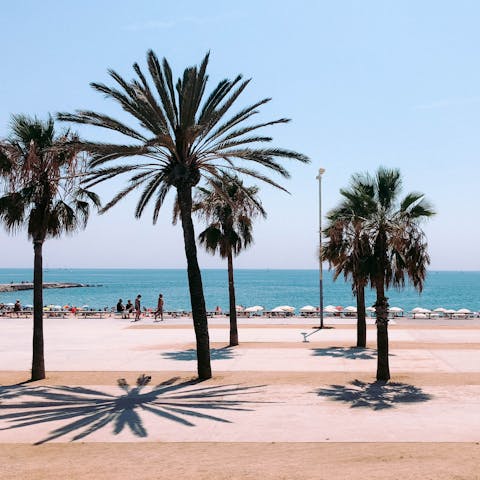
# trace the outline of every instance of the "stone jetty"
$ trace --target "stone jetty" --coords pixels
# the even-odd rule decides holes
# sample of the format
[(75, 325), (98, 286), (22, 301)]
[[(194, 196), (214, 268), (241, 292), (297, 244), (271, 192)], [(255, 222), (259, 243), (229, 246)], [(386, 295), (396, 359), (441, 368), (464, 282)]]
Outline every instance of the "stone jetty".
[[(33, 290), (33, 282), (22, 282), (18, 283), (0, 284), (0, 292), (20, 291), (25, 290)], [(88, 287), (92, 285), (76, 283), (50, 282), (46, 282), (48, 283), (43, 283), (43, 289), (67, 288)]]

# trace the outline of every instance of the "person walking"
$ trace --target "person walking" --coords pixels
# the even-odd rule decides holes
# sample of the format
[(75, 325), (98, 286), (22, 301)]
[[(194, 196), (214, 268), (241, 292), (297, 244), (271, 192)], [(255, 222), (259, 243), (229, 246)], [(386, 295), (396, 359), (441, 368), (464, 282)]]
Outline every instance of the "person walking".
[(141, 308), (141, 296), (142, 295), (138, 294), (135, 300), (135, 317), (134, 321), (138, 321), (140, 320)]
[(154, 314), (154, 321), (157, 322), (157, 316), (160, 316), (160, 321), (163, 321), (164, 301), (163, 296), (160, 292), (158, 299), (157, 305), (157, 309)]

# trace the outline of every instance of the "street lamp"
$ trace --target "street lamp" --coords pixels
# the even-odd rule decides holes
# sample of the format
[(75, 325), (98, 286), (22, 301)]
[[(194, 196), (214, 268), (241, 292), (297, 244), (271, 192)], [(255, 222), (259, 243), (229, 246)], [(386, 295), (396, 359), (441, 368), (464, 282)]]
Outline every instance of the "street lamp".
[(323, 275), (322, 252), (322, 193), (321, 184), (322, 176), (325, 172), (325, 168), (319, 168), (317, 179), (319, 183), (319, 281), (320, 307), (320, 322), (319, 329), (324, 328), (323, 305)]

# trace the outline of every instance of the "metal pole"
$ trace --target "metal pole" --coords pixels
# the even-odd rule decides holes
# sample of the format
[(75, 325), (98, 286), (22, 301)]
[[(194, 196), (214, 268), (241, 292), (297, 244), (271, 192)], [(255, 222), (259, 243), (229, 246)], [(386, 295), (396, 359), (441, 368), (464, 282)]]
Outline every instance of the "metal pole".
[(320, 322), (319, 329), (324, 328), (324, 323), (323, 300), (323, 275), (322, 252), (322, 191), (321, 184), (322, 176), (325, 172), (326, 169), (320, 168), (317, 178), (319, 182), (319, 282), (320, 306), (319, 304), (320, 312), (319, 311), (320, 318)]

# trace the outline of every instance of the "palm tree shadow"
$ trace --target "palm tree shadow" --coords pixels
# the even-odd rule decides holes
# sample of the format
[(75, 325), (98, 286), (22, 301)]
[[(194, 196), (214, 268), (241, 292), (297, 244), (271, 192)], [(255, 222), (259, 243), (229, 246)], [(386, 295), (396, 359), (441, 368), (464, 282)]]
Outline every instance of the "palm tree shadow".
[[(162, 353), (163, 358), (171, 359), (179, 361), (193, 361), (197, 360), (197, 353), (196, 349), (182, 350), (184, 351), (168, 352)], [(210, 356), (212, 360), (226, 360), (233, 359), (236, 355), (235, 351), (227, 347), (222, 348), (214, 348), (210, 350)]]
[[(260, 403), (241, 399), (242, 395), (256, 393), (258, 386), (244, 387), (233, 385), (200, 387), (196, 381), (178, 382), (178, 378), (172, 378), (154, 387), (145, 389), (151, 378), (143, 375), (137, 379), (137, 385), (132, 387), (123, 379), (118, 379), (118, 385), (122, 391), (119, 395), (110, 394), (96, 389), (66, 386), (34, 388), (25, 387), (14, 394), (2, 397), (12, 399), (22, 395), (30, 398), (20, 401), (2, 403), (2, 410), (12, 412), (0, 414), (0, 421), (7, 425), (0, 430), (9, 430), (54, 422), (63, 421), (68, 422), (52, 431), (47, 437), (34, 443), (42, 444), (64, 436), (73, 434), (72, 441), (80, 440), (110, 424), (115, 435), (129, 429), (136, 437), (148, 437), (148, 432), (139, 413), (148, 412), (158, 417), (189, 427), (195, 427), (195, 420), (202, 419), (225, 423), (232, 423), (228, 419), (218, 416), (217, 411), (252, 411), (251, 404)], [(3, 391), (6, 387), (0, 387), (0, 397)]]
[(424, 402), (431, 400), (433, 396), (424, 392), (421, 388), (412, 385), (401, 383), (389, 383), (381, 382), (367, 383), (359, 380), (355, 380), (348, 385), (332, 385), (326, 388), (321, 388), (316, 391), (317, 395), (328, 398), (332, 400), (350, 404), (350, 408), (369, 408), (373, 410), (382, 410), (392, 408), (396, 408), (397, 404)]
[(339, 358), (354, 359), (352, 360), (361, 359), (365, 360), (370, 359), (376, 359), (376, 351), (372, 349), (357, 347), (335, 347), (331, 347), (323, 348), (316, 348), (312, 349), (312, 355), (317, 356)]

